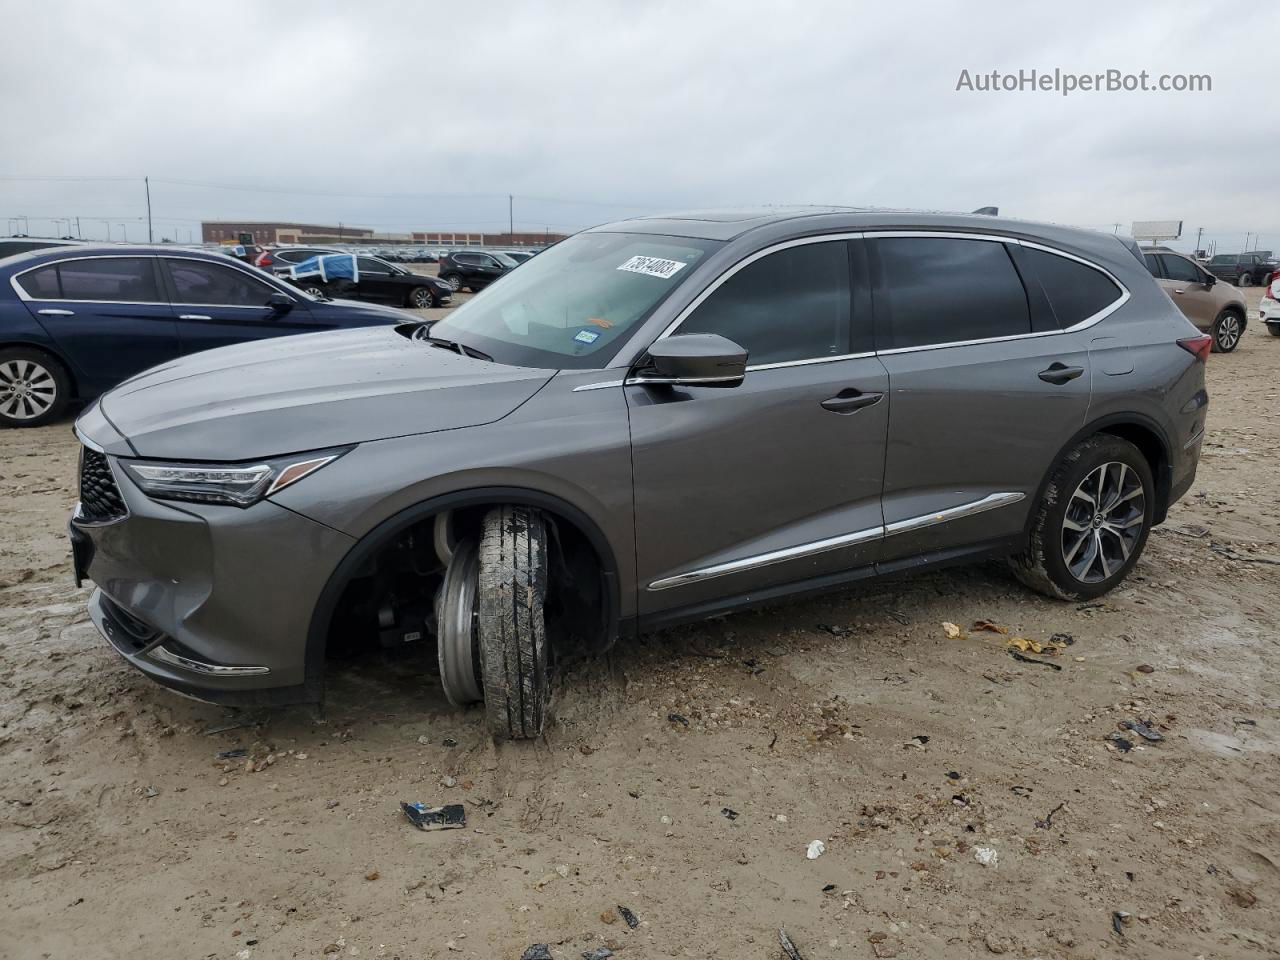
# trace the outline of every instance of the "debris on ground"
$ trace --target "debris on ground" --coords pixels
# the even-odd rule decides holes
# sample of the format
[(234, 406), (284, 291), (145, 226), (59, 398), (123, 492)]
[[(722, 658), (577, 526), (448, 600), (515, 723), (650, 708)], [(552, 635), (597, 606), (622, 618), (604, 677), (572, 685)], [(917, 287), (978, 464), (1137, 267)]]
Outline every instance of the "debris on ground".
[(1139, 721), (1127, 720), (1119, 724), (1122, 728), (1130, 730), (1136, 733), (1144, 739), (1153, 742), (1163, 741), (1163, 735), (1153, 730), (1145, 724)]
[(992, 632), (1002, 634), (1009, 634), (1009, 629), (998, 624), (988, 619), (982, 619), (974, 622), (970, 630), (978, 632)]
[(1058, 651), (1068, 645), (1051, 639), (1043, 642), (1018, 636), (1008, 638), (1009, 646), (1025, 653), (1029, 652), (1043, 655), (1056, 656)]
[(1124, 911), (1116, 911), (1112, 913), (1112, 927), (1115, 933), (1123, 938), (1124, 932), (1123, 926), (1130, 915)]
[(907, 747), (922, 748), (930, 742), (930, 737), (926, 735), (917, 735), (903, 745)]
[(1054, 816), (1065, 807), (1065, 803), (1060, 803), (1043, 818), (1035, 820), (1035, 827), (1042, 829), (1049, 829), (1052, 825), (1052, 821)]
[(617, 909), (620, 915), (630, 929), (634, 929), (638, 927), (640, 921), (634, 912), (622, 905), (618, 905)]
[(810, 860), (815, 860), (826, 852), (826, 844), (820, 839), (815, 839), (807, 846), (806, 857)]
[(1148, 664), (1142, 664), (1135, 668), (1139, 673), (1150, 674), (1155, 672), (1155, 668)]
[(1050, 638), (1050, 642), (1054, 643), (1062, 647), (1070, 646), (1074, 644), (1075, 640), (1073, 635), (1066, 633), (1054, 633)]
[(451, 737), (447, 737), (442, 740), (442, 746), (449, 748), (456, 748), (458, 745), (458, 741)]
[(248, 753), (248, 748), (238, 748), (221, 751), (217, 755), (219, 759), (224, 759), (241, 758), (246, 757)]
[(401, 802), (401, 809), (408, 820), (421, 830), (427, 831), (460, 828), (465, 827), (466, 819), (465, 807), (461, 804), (450, 804), (434, 807), (428, 807), (420, 802), (413, 803)]
[(672, 723), (677, 723), (687, 727), (690, 725), (689, 720), (680, 714), (674, 713), (668, 713), (667, 720)]
[(781, 948), (788, 960), (803, 960), (803, 956), (793, 942), (784, 929), (779, 929), (779, 939)]
[(604, 960), (614, 956), (614, 951), (606, 946), (601, 946), (589, 951), (585, 951), (581, 954), (584, 960)]
[(878, 958), (892, 958), (897, 956), (901, 950), (902, 946), (901, 942), (890, 938), (888, 934), (879, 930), (868, 937), (868, 941), (871, 945), (874, 955)]
[(998, 866), (999, 854), (994, 848), (984, 847), (975, 847), (974, 852), (976, 861), (984, 866), (990, 866), (994, 867)]
[(1061, 671), (1062, 667), (1058, 664), (1025, 656), (1012, 646), (1007, 649), (1010, 657), (1019, 662), (1044, 666), (1056, 671)]
[(942, 627), (947, 638), (952, 639), (960, 638), (962, 633), (961, 628), (955, 623), (944, 621)]
[(547, 944), (533, 944), (522, 954), (520, 960), (554, 960)]
[(1119, 750), (1126, 753), (1132, 749), (1133, 743), (1117, 732), (1113, 731), (1107, 735), (1106, 739)]
[(737, 820), (740, 815), (737, 811), (735, 811), (725, 806), (721, 811), (722, 816), (731, 821)]

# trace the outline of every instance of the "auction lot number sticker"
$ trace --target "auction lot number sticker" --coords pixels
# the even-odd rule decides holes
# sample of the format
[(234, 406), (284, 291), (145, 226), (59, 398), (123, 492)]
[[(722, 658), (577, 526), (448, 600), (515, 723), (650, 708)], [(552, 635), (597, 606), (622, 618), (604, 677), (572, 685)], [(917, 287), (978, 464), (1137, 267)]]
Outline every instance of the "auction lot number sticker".
[(632, 257), (617, 268), (618, 270), (643, 274), (664, 279), (669, 279), (686, 266), (684, 262), (654, 257), (637, 255)]

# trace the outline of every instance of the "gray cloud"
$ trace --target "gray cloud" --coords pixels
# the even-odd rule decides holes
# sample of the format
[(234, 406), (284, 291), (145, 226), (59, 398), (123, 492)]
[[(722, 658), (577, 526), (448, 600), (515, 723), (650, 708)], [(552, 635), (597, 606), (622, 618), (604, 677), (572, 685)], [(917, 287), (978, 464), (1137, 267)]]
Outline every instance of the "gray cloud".
[[(802, 4), (614, 2), (453, 6), (419, 3), (11, 4), (0, 41), (0, 128), (8, 132), (0, 173), (9, 176), (118, 176), (130, 181), (0, 180), (0, 231), (10, 217), (82, 217), (82, 230), (103, 237), (102, 218), (132, 218), (129, 236), (140, 239), (141, 175), (151, 175), (159, 233), (180, 237), (203, 217), (295, 218), (397, 229), (442, 227), (505, 230), (508, 193), (515, 194), (518, 229), (564, 229), (643, 212), (683, 207), (801, 202), (967, 209), (992, 202), (1013, 215), (1111, 229), (1134, 219), (1181, 218), (1233, 250), (1247, 231), (1262, 231), (1262, 245), (1280, 248), (1273, 52), (1280, 11), (1254, 7), (1248, 27), (1228, 26), (1218, 11), (1200, 4)], [(955, 91), (960, 71), (1055, 69), (1081, 73), (1107, 70), (1211, 74), (1212, 93), (977, 93)]]

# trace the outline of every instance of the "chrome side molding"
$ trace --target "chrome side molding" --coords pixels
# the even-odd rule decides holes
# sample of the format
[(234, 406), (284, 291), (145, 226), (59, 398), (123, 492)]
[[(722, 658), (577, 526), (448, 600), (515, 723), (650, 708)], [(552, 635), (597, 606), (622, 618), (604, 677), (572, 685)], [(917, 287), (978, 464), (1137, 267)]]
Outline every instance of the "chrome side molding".
[(268, 667), (247, 665), (243, 666), (229, 666), (206, 663), (172, 652), (161, 645), (147, 652), (154, 659), (179, 668), (204, 675), (226, 677), (264, 675), (270, 672)]
[(653, 581), (648, 586), (649, 591), (658, 591), (756, 569), (796, 559), (813, 556), (896, 534), (910, 532), (1006, 506), (1025, 499), (1025, 494), (1018, 492), (1002, 492), (989, 495), (981, 499), (937, 512), (841, 535), (717, 564)]

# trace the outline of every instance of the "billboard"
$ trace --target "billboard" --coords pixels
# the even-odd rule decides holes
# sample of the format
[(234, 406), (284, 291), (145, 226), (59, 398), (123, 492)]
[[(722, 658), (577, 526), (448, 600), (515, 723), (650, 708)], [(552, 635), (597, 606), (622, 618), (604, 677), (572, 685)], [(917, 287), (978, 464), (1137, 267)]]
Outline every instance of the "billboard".
[(1132, 223), (1131, 233), (1135, 240), (1158, 241), (1175, 240), (1181, 236), (1183, 221), (1164, 220), (1166, 221), (1136, 221)]

